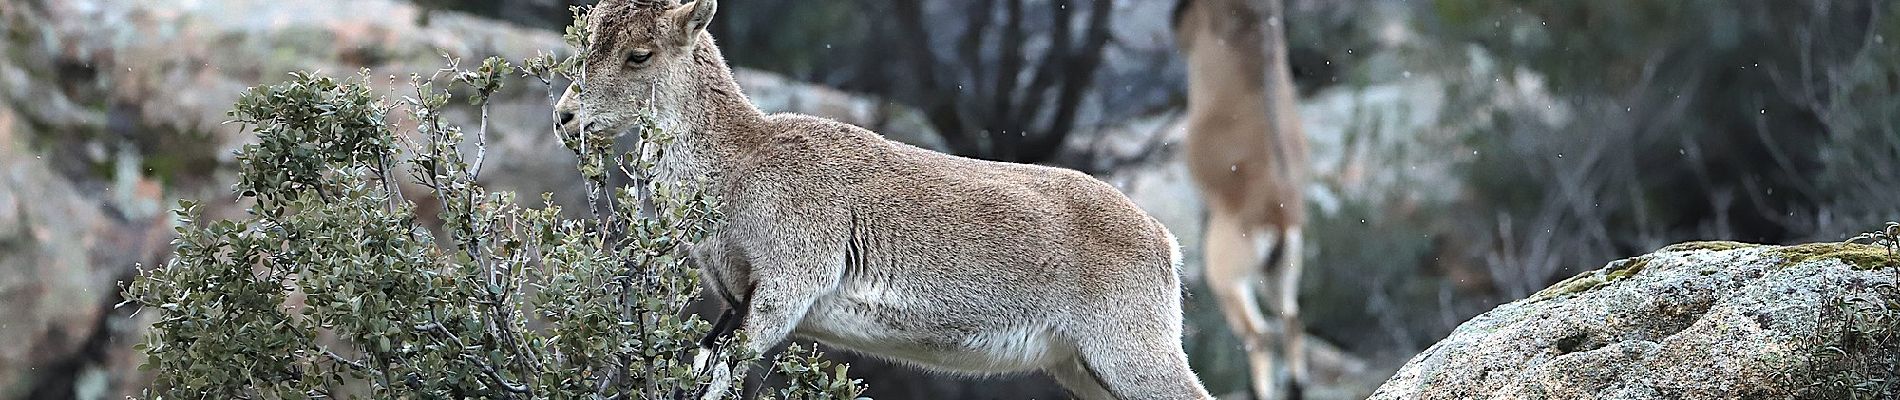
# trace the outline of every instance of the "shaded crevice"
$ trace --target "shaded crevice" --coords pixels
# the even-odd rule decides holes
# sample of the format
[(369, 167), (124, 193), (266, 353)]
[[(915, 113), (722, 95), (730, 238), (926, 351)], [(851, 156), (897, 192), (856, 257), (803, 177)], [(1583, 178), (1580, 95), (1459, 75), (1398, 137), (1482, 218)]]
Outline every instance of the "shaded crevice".
[(1577, 331), (1556, 341), (1554, 348), (1558, 355), (1562, 355), (1593, 350), (1603, 347), (1603, 344), (1591, 341), (1588, 332)]
[(1649, 326), (1645, 327), (1647, 339), (1660, 342), (1665, 339), (1672, 337), (1694, 325), (1705, 317), (1714, 304), (1714, 299), (1706, 296), (1697, 296), (1693, 302), (1662, 305), (1656, 312), (1661, 318), (1656, 319)]
[[(112, 326), (114, 321), (129, 321), (135, 307), (116, 307), (122, 299), (118, 291), (112, 290), (97, 307), (104, 309), (95, 320), (90, 333), (78, 349), (64, 358), (52, 361), (38, 368), (24, 399), (76, 399), (80, 397), (79, 385), (88, 369), (97, 368), (110, 370), (114, 368), (112, 358), (114, 350), (123, 347), (116, 343), (120, 332)], [(136, 275), (137, 268), (125, 268), (115, 280), (114, 289), (120, 284), (131, 281)], [(129, 379), (129, 376), (114, 376), (109, 379)], [(109, 389), (114, 385), (107, 383), (102, 389)]]

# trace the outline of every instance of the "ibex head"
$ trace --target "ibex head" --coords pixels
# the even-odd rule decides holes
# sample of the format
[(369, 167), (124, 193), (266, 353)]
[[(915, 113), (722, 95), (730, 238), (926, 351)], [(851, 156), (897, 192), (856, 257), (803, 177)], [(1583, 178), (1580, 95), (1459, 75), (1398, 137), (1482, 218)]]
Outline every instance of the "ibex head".
[(613, 135), (630, 130), (641, 112), (650, 112), (664, 124), (682, 114), (685, 101), (695, 94), (691, 84), (696, 77), (695, 45), (712, 45), (702, 38), (716, 8), (716, 0), (699, 0), (684, 4), (671, 0), (603, 0), (588, 15), (589, 47), (583, 56), (582, 90), (578, 97), (579, 124), (588, 135)]

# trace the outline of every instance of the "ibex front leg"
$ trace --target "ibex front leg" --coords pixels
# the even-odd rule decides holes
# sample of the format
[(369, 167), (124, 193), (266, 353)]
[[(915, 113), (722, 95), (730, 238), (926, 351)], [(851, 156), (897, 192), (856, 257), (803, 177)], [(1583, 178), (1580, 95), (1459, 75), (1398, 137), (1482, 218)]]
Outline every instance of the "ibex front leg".
[[(832, 290), (843, 267), (837, 257), (827, 256), (830, 252), (809, 250), (826, 248), (815, 243), (798, 243), (794, 246), (786, 246), (787, 241), (778, 241), (779, 245), (770, 246), (767, 250), (752, 252), (750, 282), (751, 294), (745, 297), (742, 310), (737, 312), (740, 327), (746, 334), (745, 350), (753, 354), (763, 354), (788, 338), (819, 297)], [(701, 400), (720, 400), (730, 391), (735, 366), (723, 361), (707, 363), (711, 349), (702, 347), (702, 355), (696, 357), (695, 370), (711, 373), (712, 380), (706, 392), (701, 396)], [(787, 251), (791, 249), (798, 249), (806, 251)]]

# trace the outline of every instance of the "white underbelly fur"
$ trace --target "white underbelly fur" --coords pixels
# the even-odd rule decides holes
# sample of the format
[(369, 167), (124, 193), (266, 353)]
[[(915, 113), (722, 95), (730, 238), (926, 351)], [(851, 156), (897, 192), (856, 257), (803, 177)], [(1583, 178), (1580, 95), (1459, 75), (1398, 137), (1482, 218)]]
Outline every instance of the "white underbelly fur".
[[(1032, 324), (984, 329), (963, 337), (944, 337), (951, 333), (910, 332), (887, 326), (876, 319), (853, 311), (864, 305), (881, 303), (873, 296), (857, 293), (849, 298), (843, 294), (827, 296), (818, 300), (797, 329), (799, 334), (836, 347), (841, 347), (874, 356), (906, 362), (946, 372), (985, 374), (1038, 370), (1065, 356), (1071, 346), (1063, 344), (1047, 326)], [(955, 343), (949, 346), (929, 345), (925, 343)], [(890, 315), (907, 315), (900, 311)]]

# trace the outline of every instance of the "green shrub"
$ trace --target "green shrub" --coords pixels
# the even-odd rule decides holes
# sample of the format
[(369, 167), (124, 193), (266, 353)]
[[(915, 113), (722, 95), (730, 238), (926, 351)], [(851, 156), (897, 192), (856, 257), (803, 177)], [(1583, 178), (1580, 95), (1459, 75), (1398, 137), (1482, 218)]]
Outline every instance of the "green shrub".
[[(199, 204), (181, 200), (173, 258), (164, 266), (146, 271), (125, 289), (126, 300), (157, 316), (138, 348), (147, 355), (143, 367), (157, 372), (151, 398), (670, 398), (706, 387), (711, 377), (692, 372), (691, 356), (710, 324), (685, 310), (700, 297), (700, 278), (683, 253), (686, 245), (703, 237), (720, 219), (715, 202), (691, 182), (648, 182), (646, 168), (668, 136), (651, 128), (637, 134), (636, 153), (614, 154), (611, 139), (563, 138), (579, 156), (591, 202), (589, 218), (566, 218), (545, 193), (539, 206), (522, 205), (513, 193), (485, 190), (476, 180), (485, 156), (486, 99), (516, 67), (493, 57), (471, 72), (451, 66), (431, 76), (411, 76), (414, 93), (392, 104), (374, 93), (364, 78), (342, 79), (299, 73), (287, 82), (250, 89), (237, 103), (232, 118), (258, 135), (258, 141), (239, 150), (237, 191), (247, 205), (243, 219), (210, 221)], [(766, 396), (787, 399), (852, 399), (864, 388), (844, 375), (846, 368), (795, 350), (780, 358), (772, 370), (785, 374), (789, 385)], [(464, 85), (472, 103), (483, 108), (483, 127), (475, 132), (473, 161), (464, 156), (464, 131), (443, 121), (440, 111), (452, 97), (437, 84)], [(525, 62), (519, 73), (545, 83), (573, 69), (575, 60), (543, 56)], [(441, 229), (433, 231), (415, 215), (415, 202), (439, 202)], [(397, 183), (406, 177), (429, 189), (430, 198), (406, 199)], [(609, 191), (605, 182), (617, 171), (647, 183)], [(413, 122), (417, 144), (398, 139), (394, 117)], [(717, 359), (749, 364), (760, 356), (721, 349)]]

